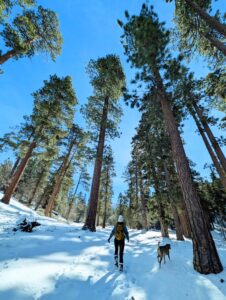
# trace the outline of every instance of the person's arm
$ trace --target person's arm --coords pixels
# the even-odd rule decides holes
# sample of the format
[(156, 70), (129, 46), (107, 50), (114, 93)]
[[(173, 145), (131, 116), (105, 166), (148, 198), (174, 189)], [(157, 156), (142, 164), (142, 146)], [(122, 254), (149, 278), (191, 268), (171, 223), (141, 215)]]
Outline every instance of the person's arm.
[(125, 225), (124, 230), (124, 232), (127, 240), (129, 243), (129, 235), (127, 227)]
[(110, 240), (115, 233), (115, 229), (116, 231), (115, 227), (116, 226), (114, 226), (108, 239), (109, 244), (110, 242)]

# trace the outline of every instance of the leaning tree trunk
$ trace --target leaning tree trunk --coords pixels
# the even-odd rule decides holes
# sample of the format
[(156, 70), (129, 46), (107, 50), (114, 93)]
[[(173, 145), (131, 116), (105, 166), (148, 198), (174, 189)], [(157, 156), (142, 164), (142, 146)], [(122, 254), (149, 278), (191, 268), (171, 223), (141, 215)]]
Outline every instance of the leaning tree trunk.
[(222, 272), (223, 268), (218, 255), (215, 244), (207, 225), (205, 219), (198, 194), (194, 186), (188, 161), (184, 149), (178, 128), (169, 103), (167, 97), (158, 69), (153, 69), (158, 90), (157, 92), (162, 108), (164, 119), (171, 143), (173, 156), (175, 161), (181, 187), (187, 210), (192, 231), (193, 251), (194, 256), (193, 261), (194, 269), (203, 274), (216, 273)]
[(207, 121), (206, 121), (205, 117), (202, 112), (202, 111), (198, 105), (194, 102), (193, 101), (193, 106), (202, 124), (204, 129), (207, 134), (210, 141), (220, 162), (225, 173), (226, 173), (226, 159), (219, 145), (210, 128)]
[(0, 65), (4, 63), (10, 59), (16, 56), (17, 54), (18, 53), (14, 50), (11, 50), (9, 51), (4, 54), (0, 56)]
[(200, 17), (201, 18), (206, 21), (206, 22), (209, 26), (217, 31), (226, 37), (226, 26), (218, 21), (216, 18), (211, 16), (202, 9), (198, 4), (193, 1), (195, 0), (184, 0), (190, 8), (192, 8), (193, 11), (197, 13)]
[(35, 142), (34, 140), (30, 145), (25, 156), (22, 160), (10, 182), (9, 186), (7, 187), (4, 195), (0, 202), (2, 202), (6, 204), (9, 204), (11, 196), (12, 196), (21, 178), (28, 163), (30, 158), (31, 158), (33, 150), (36, 148), (37, 144), (36, 140)]
[(54, 185), (53, 190), (48, 201), (48, 203), (45, 210), (45, 216), (51, 216), (52, 208), (53, 210), (55, 200), (60, 191), (63, 180), (66, 173), (70, 165), (72, 157), (69, 162), (68, 160), (69, 160), (70, 151), (69, 154), (65, 160), (64, 161), (58, 173), (57, 173)]
[(211, 158), (214, 164), (219, 175), (221, 181), (226, 191), (226, 176), (221, 166), (218, 161), (217, 157), (215, 155), (207, 138), (201, 125), (194, 112), (191, 111), (191, 114), (193, 117), (204, 142)]
[(56, 175), (56, 176), (52, 192), (48, 201), (48, 203), (45, 210), (45, 216), (51, 216), (51, 214), (54, 204), (56, 198), (60, 190), (63, 180), (64, 177), (70, 165), (74, 155), (73, 154), (71, 155), (73, 148), (74, 144), (74, 140), (72, 140), (69, 146), (67, 154), (63, 161), (63, 162), (61, 166)]
[(91, 231), (96, 231), (95, 222), (97, 209), (98, 201), (98, 196), (100, 183), (101, 169), (102, 165), (103, 153), (105, 138), (107, 119), (109, 103), (109, 99), (107, 96), (104, 101), (103, 111), (100, 126), (100, 130), (98, 143), (96, 157), (93, 176), (91, 190), (90, 195), (89, 206), (87, 215), (85, 223), (83, 227), (84, 230), (88, 229)]
[(18, 156), (14, 164), (9, 176), (11, 178), (14, 174), (21, 160), (22, 159)]

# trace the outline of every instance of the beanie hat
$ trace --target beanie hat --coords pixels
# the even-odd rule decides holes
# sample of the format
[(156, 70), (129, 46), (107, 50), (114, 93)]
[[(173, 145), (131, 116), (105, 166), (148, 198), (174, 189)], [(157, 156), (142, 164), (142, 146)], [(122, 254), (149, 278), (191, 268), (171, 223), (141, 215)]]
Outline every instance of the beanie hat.
[(119, 215), (118, 220), (118, 222), (124, 222), (124, 219), (122, 215)]

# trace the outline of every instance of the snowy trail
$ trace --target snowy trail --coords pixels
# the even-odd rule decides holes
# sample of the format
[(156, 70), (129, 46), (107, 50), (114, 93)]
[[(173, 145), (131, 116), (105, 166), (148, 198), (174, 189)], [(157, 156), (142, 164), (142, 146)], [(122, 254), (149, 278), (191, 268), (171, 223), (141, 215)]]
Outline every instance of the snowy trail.
[[(80, 225), (70, 225), (37, 215), (31, 210), (12, 200), (12, 205), (8, 206), (0, 203), (0, 300), (7, 300), (86, 300), (91, 299), (96, 300), (123, 300), (169, 300), (181, 299), (196, 300), (226, 300), (226, 283), (221, 283), (220, 279), (226, 280), (225, 271), (220, 274), (204, 276), (194, 271), (192, 265), (192, 246), (190, 241), (180, 242), (176, 241), (174, 233), (170, 235), (170, 242), (172, 247), (171, 256), (171, 261), (167, 260), (160, 270), (156, 258), (157, 241), (161, 241), (160, 233), (156, 231), (145, 232), (130, 230), (130, 243), (126, 243), (124, 260), (125, 264), (125, 272), (121, 273), (114, 268), (113, 261), (114, 246), (113, 239), (109, 245), (107, 241), (111, 228), (103, 230), (99, 229), (96, 233), (82, 231)], [(25, 214), (33, 218), (43, 224), (32, 233), (12, 232), (14, 226)], [(226, 269), (226, 245), (218, 234), (213, 233), (222, 262)]]

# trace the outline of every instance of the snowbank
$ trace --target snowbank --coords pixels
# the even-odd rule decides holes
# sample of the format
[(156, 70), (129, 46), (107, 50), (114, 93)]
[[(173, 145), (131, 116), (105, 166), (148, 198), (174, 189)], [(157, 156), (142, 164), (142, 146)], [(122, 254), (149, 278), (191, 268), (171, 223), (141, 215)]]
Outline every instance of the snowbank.
[[(183, 299), (194, 300), (226, 300), (226, 283), (219, 280), (226, 279), (226, 271), (216, 275), (201, 275), (193, 270), (192, 261), (192, 248), (191, 241), (180, 242), (176, 241), (174, 233), (170, 235), (171, 250), (171, 261), (168, 261), (159, 269), (156, 257), (157, 242), (161, 240), (160, 233), (156, 231), (143, 232), (130, 229), (130, 243), (125, 246), (125, 272), (120, 273), (113, 267), (113, 242), (109, 245), (107, 241), (111, 228), (99, 230), (95, 233), (86, 232), (81, 230), (81, 226), (77, 224), (68, 225), (39, 215), (16, 201), (12, 200), (10, 205), (0, 204), (0, 300), (29, 300), (33, 299), (48, 300), (86, 300), (90, 299), (101, 300), (113, 299), (122, 300), (169, 300)], [(32, 233), (20, 232), (13, 232), (12, 228), (25, 216), (42, 223), (41, 227), (36, 227)], [(226, 267), (226, 246), (219, 234), (214, 233), (214, 237), (224, 268)]]

